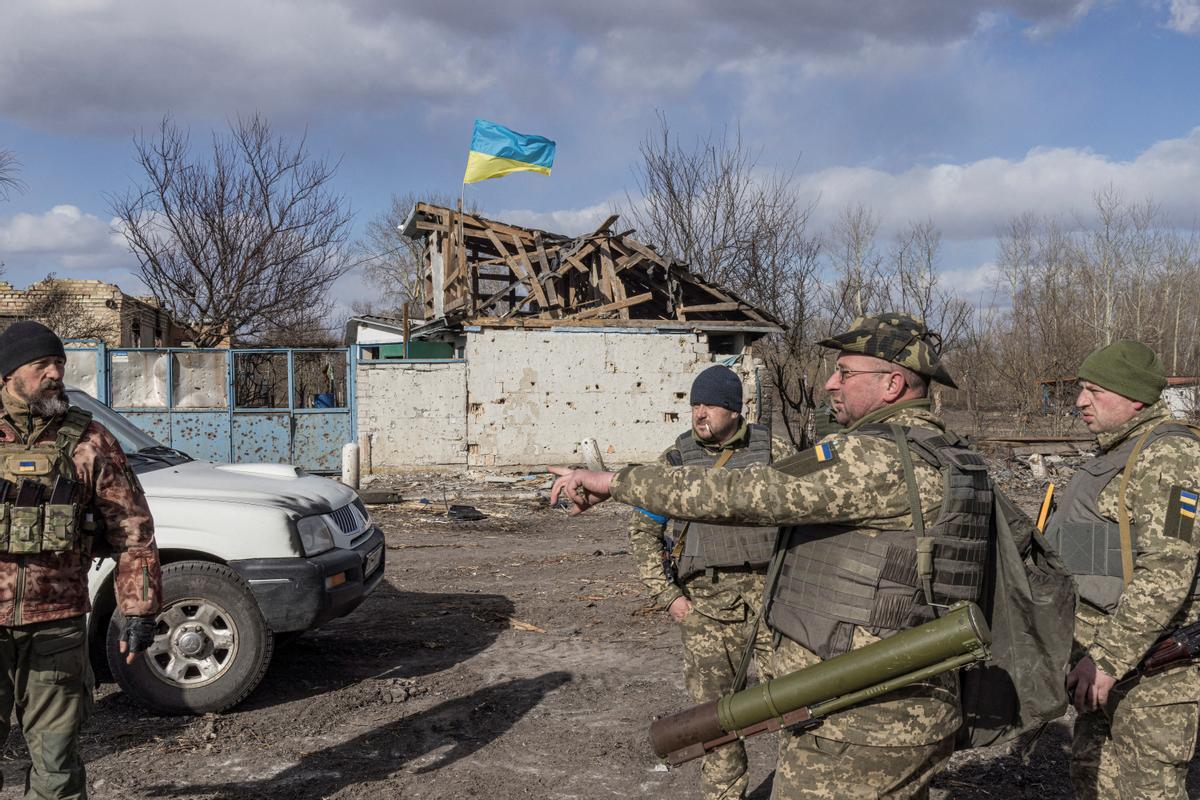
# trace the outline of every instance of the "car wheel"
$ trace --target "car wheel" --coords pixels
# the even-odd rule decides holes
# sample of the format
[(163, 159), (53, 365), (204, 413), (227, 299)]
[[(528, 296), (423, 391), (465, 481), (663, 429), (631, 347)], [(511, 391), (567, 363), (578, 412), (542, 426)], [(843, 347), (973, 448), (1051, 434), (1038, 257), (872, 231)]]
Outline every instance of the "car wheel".
[(172, 562), (163, 568), (163, 600), (154, 642), (133, 664), (125, 664), (125, 656), (118, 651), (124, 617), (117, 611), (110, 621), (106, 643), (108, 664), (119, 686), (136, 702), (152, 710), (167, 714), (196, 714), (222, 711), (239, 703), (259, 684), (270, 662), (274, 640), (250, 589), (232, 569), (220, 564), (197, 561)]

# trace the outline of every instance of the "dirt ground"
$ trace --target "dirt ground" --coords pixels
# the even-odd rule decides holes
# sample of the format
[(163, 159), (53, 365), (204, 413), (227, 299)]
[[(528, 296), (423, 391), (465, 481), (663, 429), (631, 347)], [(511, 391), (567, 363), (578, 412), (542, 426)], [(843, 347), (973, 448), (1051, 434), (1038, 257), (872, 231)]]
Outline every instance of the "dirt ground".
[[(626, 508), (611, 505), (574, 519), (534, 498), (537, 481), (485, 486), (491, 491), (466, 497), (461, 477), (447, 492), (446, 500), (470, 503), (488, 516), (480, 521), (450, 521), (445, 513), (438, 477), (401, 486), (404, 496), (431, 500), (371, 507), (388, 537), (386, 581), (355, 613), (280, 648), (262, 685), (234, 712), (197, 718), (158, 717), (141, 710), (110, 685), (102, 688), (84, 742), (93, 798), (373, 798), (607, 798), (696, 796), (698, 764), (668, 770), (659, 764), (648, 744), (647, 727), (653, 717), (687, 706), (681, 675), (678, 633), (665, 615), (649, 608), (636, 581), (625, 535)], [(934, 798), (1066, 798), (1066, 726), (1059, 722), (1038, 742), (1028, 765), (1000, 750), (960, 754), (937, 782)], [(776, 739), (770, 734), (751, 741), (753, 798), (764, 800), (770, 793)], [(21, 738), (14, 733), (0, 757), (6, 797), (18, 797), (27, 760)]]

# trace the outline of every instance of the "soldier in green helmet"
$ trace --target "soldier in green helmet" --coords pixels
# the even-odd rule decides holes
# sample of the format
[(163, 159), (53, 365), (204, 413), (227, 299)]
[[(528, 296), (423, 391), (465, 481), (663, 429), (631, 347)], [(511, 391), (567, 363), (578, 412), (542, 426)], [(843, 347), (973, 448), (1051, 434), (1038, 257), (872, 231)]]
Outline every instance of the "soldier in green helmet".
[[(628, 536), (641, 579), (651, 597), (680, 627), (684, 651), (684, 678), (693, 702), (714, 701), (731, 690), (741, 655), (753, 637), (759, 680), (769, 679), (770, 637), (764, 624), (756, 624), (762, 601), (765, 571), (780, 532), (777, 526), (717, 526), (675, 521), (637, 507), (632, 514)], [(659, 458), (660, 465), (692, 465), (737, 469), (754, 464), (769, 464), (794, 452), (790, 444), (771, 436), (768, 427), (748, 422), (742, 414), (743, 385), (736, 373), (724, 365), (714, 365), (701, 372), (692, 383), (690, 395), (692, 425)], [(744, 797), (749, 779), (745, 747), (737, 743), (705, 756), (701, 769), (701, 796), (707, 800), (733, 800)]]
[[(628, 467), (617, 474), (558, 468), (553, 497), (565, 492), (579, 512), (608, 497), (674, 518), (714, 523), (788, 526), (780, 542), (778, 575), (766, 592), (768, 624), (779, 637), (771, 668), (779, 676), (861, 647), (934, 618), (937, 606), (980, 598), (993, 500), (985, 464), (931, 410), (928, 395), (930, 381), (955, 386), (941, 362), (940, 338), (906, 313), (857, 318), (848, 330), (820, 343), (839, 352), (836, 367), (826, 385), (841, 431), (822, 440), (815, 448), (768, 465), (725, 470), (655, 465)], [(930, 780), (950, 757), (961, 718), (957, 676), (950, 672), (834, 714), (812, 731), (782, 733), (773, 795), (778, 800), (798, 798), (926, 798)]]
[(1100, 455), (1083, 465), (1056, 500), (1047, 524), (1047, 536), (1076, 577), (1080, 598), (1076, 620), (1076, 651), (1067, 684), (1078, 712), (1072, 749), (1071, 776), (1076, 798), (1185, 798), (1188, 766), (1194, 750), (1200, 713), (1200, 673), (1194, 663), (1179, 663), (1158, 674), (1138, 678), (1133, 670), (1163, 634), (1200, 619), (1195, 582), (1198, 538), (1193, 531), (1200, 469), (1200, 440), (1189, 427), (1174, 422), (1160, 396), (1167, 383), (1162, 364), (1151, 349), (1136, 341), (1118, 341), (1089, 355), (1078, 369), (1079, 393), (1075, 404), (1089, 430), (1097, 436)]

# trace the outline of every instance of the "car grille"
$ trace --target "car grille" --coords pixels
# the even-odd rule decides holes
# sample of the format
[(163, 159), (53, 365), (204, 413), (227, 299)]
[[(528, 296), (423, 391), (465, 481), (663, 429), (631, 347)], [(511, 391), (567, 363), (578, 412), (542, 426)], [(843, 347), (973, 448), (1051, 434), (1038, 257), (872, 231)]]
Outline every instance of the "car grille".
[(340, 508), (334, 510), (329, 515), (344, 534), (351, 534), (357, 531), (361, 527), (362, 523), (358, 516), (354, 511), (350, 503)]

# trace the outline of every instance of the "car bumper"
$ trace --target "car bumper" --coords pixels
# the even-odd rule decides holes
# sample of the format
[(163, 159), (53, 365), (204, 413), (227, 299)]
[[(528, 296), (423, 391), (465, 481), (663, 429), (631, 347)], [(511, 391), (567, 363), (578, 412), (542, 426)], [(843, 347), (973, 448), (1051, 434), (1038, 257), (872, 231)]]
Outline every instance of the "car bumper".
[(276, 633), (309, 630), (353, 611), (382, 580), (386, 555), (383, 532), (374, 525), (368, 538), (352, 549), (339, 548), (311, 557), (252, 559), (230, 561), (228, 565), (244, 578), (252, 590), (270, 628)]

